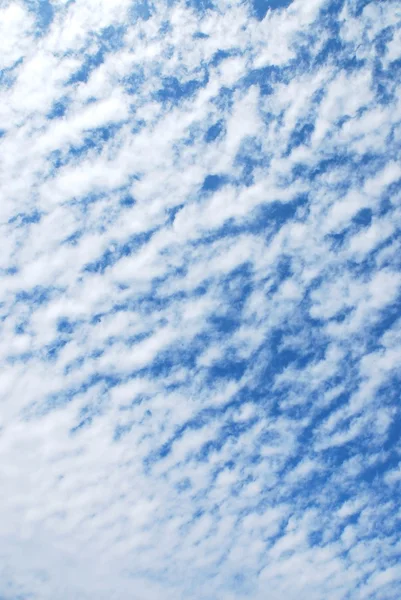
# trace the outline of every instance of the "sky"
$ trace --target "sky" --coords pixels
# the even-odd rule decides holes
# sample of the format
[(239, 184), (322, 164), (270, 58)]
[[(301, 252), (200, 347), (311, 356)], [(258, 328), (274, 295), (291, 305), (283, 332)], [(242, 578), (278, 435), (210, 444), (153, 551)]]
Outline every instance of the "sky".
[(401, 40), (401, 1), (395, 0), (0, 0), (0, 600), (398, 600), (401, 596)]

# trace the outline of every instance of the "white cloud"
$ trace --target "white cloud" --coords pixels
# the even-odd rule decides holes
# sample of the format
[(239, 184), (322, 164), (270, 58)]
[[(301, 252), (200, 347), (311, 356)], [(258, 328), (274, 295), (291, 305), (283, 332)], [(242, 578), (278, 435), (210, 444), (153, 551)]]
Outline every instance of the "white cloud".
[[(399, 451), (392, 437), (398, 422), (397, 392), (401, 347), (399, 313), (399, 143), (400, 111), (398, 78), (384, 71), (396, 67), (399, 12), (395, 2), (368, 3), (358, 16), (353, 2), (346, 2), (338, 20), (328, 1), (294, 2), (257, 20), (246, 2), (220, 2), (206, 11), (184, 3), (146, 4), (53, 1), (54, 19), (43, 29), (36, 7), (15, 1), (2, 3), (0, 23), (1, 67), (1, 200), (0, 383), (2, 398), (0, 424), (0, 595), (5, 597), (62, 598), (196, 598), (300, 598), (394, 598), (398, 588), (399, 516), (395, 508), (399, 485)], [(359, 220), (361, 208), (370, 210), (367, 224)], [(336, 47), (331, 34), (338, 25), (340, 38)]]

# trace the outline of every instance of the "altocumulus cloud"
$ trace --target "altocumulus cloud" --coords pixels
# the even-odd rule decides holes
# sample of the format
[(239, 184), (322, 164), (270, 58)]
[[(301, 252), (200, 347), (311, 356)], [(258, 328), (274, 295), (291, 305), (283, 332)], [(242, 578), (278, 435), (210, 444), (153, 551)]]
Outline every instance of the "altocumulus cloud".
[(237, 600), (398, 600), (401, 595), (401, 418), (399, 405), (401, 346), (401, 3), (391, 0), (0, 0), (0, 237), (0, 597), (5, 600)]

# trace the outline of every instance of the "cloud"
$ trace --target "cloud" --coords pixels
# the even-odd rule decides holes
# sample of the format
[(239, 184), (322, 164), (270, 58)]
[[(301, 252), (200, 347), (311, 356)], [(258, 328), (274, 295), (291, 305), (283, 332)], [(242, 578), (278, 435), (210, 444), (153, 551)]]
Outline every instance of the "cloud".
[(401, 17), (397, 2), (316, 1), (310, 2), (90, 2), (22, 2), (11, 0), (0, 5), (0, 143), (1, 149), (0, 362), (0, 597), (8, 599), (93, 598), (106, 599), (235, 598), (384, 599), (399, 598), (400, 513), (397, 507), (400, 477), (399, 410), (400, 356), (400, 144), (399, 57)]

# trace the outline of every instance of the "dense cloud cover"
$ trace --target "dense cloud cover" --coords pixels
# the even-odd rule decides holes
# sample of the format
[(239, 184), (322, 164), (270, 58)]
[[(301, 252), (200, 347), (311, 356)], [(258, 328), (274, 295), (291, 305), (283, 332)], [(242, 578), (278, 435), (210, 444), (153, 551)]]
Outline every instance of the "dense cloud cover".
[(133, 0), (0, 0), (0, 216), (1, 238), (0, 269), (0, 598), (6, 600), (398, 600), (401, 596), (401, 418), (400, 413), (401, 319), (401, 2), (397, 0)]

